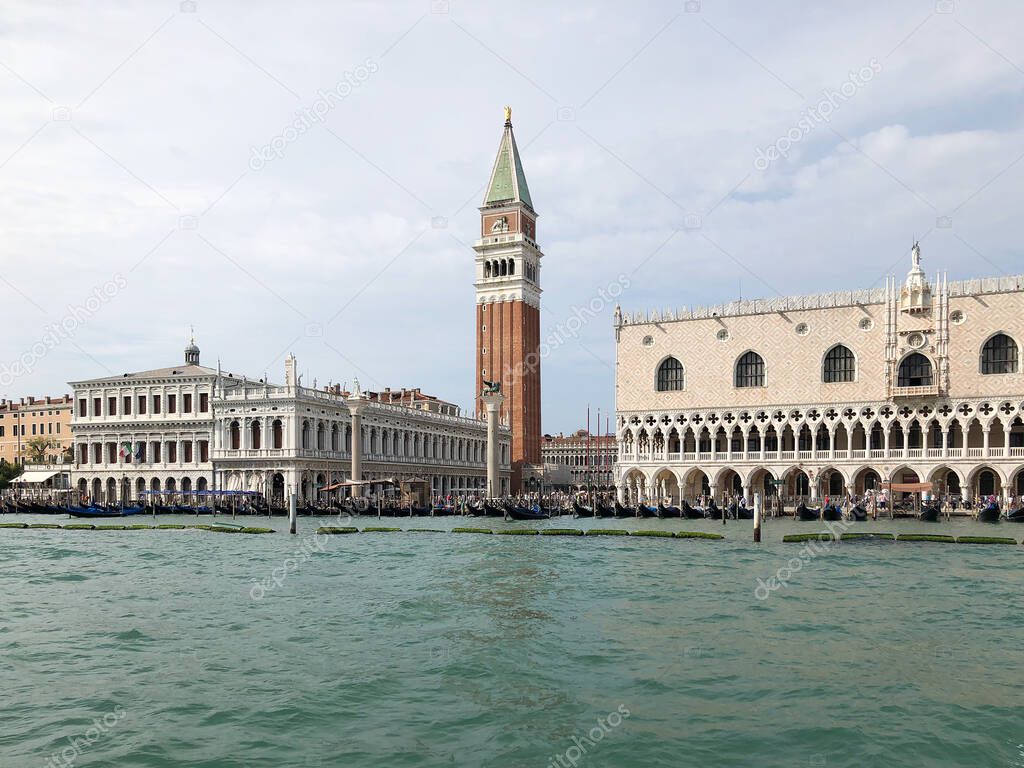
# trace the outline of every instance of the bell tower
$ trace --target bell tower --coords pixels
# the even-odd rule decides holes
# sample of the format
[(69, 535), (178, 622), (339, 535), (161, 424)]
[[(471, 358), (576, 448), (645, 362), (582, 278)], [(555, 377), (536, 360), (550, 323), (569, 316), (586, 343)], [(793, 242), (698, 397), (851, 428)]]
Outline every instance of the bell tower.
[(541, 427), (540, 326), (540, 268), (543, 255), (536, 241), (536, 214), (530, 194), (513, 132), (510, 107), (506, 107), (504, 127), (482, 207), (480, 239), (473, 245), (476, 255), (476, 359), (475, 392), (477, 414), (484, 413), (485, 407), (480, 397), (486, 382), (500, 383), (504, 398), (500, 416), (511, 428), (512, 493), (521, 491), (524, 464), (540, 464)]

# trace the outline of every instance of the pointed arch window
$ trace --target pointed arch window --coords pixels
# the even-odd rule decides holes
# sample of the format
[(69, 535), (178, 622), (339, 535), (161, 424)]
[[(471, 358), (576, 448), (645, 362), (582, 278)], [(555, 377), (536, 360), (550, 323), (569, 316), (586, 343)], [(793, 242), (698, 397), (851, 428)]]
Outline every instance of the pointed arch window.
[(914, 353), (901, 360), (898, 371), (898, 386), (903, 387), (929, 386), (933, 385), (933, 374), (931, 362), (923, 355), (919, 353)]
[(734, 382), (736, 387), (761, 387), (765, 385), (765, 367), (763, 358), (756, 352), (748, 351), (739, 358), (736, 364)]
[(838, 344), (828, 351), (824, 359), (822, 376), (824, 383), (830, 383), (851, 382), (855, 381), (856, 363), (853, 352), (846, 345)]
[(657, 384), (656, 388), (658, 392), (669, 391), (679, 391), (683, 389), (684, 381), (684, 372), (683, 367), (680, 361), (673, 357), (667, 357), (659, 366), (657, 372)]
[(1019, 369), (1019, 355), (1017, 343), (1006, 334), (999, 333), (991, 337), (983, 346), (981, 356), (981, 374), (991, 374), (1017, 373)]

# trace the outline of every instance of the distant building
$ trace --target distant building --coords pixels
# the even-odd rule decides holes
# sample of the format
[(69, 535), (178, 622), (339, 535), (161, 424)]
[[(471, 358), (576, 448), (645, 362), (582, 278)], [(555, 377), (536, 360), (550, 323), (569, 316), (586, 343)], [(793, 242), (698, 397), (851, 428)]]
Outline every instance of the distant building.
[(18, 401), (10, 400), (0, 400), (0, 459), (10, 464), (22, 464), (33, 461), (28, 450), (28, 445), (33, 438), (44, 439), (50, 443), (42, 457), (44, 465), (61, 463), (65, 453), (72, 445), (71, 421), (72, 417), (72, 405), (70, 396), (64, 395), (59, 397), (22, 398)]
[(1024, 340), (1024, 276), (928, 282), (920, 263), (920, 248), (914, 245), (911, 270), (902, 284), (891, 277), (883, 288), (742, 301), (681, 311), (615, 314), (617, 435), (619, 442), (617, 484), (621, 497), (691, 499), (700, 494), (762, 493), (801, 496), (861, 494), (886, 482), (932, 484), (935, 493), (970, 497), (1024, 494), (1024, 378), (1019, 349)]
[(541, 447), (544, 465), (559, 465), (566, 468), (569, 484), (575, 488), (589, 488), (597, 490), (608, 490), (614, 488), (614, 467), (617, 455), (617, 443), (614, 435), (592, 435), (584, 428), (570, 435), (545, 435)]
[(442, 400), (432, 395), (424, 394), (419, 388), (394, 390), (387, 388), (379, 392), (371, 391), (364, 392), (371, 402), (379, 402), (385, 404), (399, 405), (418, 410), (428, 411), (450, 416), (460, 416), (460, 409), (458, 405)]

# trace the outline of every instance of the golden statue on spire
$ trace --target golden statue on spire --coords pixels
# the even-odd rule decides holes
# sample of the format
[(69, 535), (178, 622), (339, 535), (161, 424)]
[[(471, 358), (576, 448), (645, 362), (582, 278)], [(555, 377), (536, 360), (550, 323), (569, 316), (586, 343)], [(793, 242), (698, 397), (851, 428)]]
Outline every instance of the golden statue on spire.
[(511, 106), (504, 106), (505, 119), (506, 123), (511, 122), (511, 118), (512, 110)]

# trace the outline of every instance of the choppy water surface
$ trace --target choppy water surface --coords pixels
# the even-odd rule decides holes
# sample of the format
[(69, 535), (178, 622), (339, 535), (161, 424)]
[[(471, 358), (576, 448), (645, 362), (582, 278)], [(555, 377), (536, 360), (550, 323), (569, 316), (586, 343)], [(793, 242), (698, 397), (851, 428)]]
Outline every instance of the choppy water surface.
[[(301, 519), (299, 535), (239, 536), (192, 531), (0, 531), (0, 766), (537, 766), (968, 766), (1024, 766), (1024, 615), (1024, 551), (1019, 547), (873, 543), (847, 544), (814, 558), (765, 600), (754, 596), (758, 578), (768, 580), (801, 547), (781, 544), (782, 533), (815, 528), (787, 521), (768, 524), (762, 546), (750, 544), (750, 522), (564, 520), (550, 524), (725, 531), (727, 542), (646, 539), (481, 536), (438, 533), (366, 534), (312, 540), (318, 520)], [(1024, 536), (1024, 525), (860, 523), (853, 530), (908, 530)], [(384, 521), (404, 527), (449, 527), (467, 520)], [(531, 524), (473, 520), (490, 528)]]

